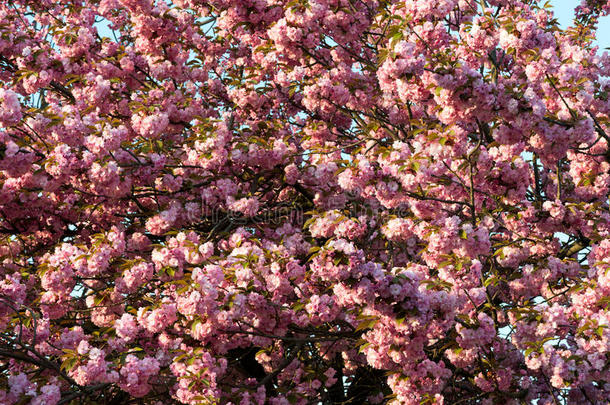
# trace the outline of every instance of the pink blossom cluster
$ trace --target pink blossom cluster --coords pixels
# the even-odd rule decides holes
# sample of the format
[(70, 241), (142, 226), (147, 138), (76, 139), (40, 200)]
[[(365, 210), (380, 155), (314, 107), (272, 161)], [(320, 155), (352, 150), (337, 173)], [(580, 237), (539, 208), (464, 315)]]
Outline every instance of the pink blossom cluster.
[(151, 386), (149, 383), (150, 377), (158, 375), (160, 368), (159, 363), (156, 359), (148, 357), (141, 359), (133, 355), (127, 355), (125, 359), (125, 366), (121, 368), (120, 375), (119, 386), (131, 395), (137, 398), (145, 395), (151, 390)]
[(0, 122), (4, 126), (8, 126), (13, 125), (19, 122), (22, 117), (21, 106), (18, 95), (12, 89), (0, 88)]

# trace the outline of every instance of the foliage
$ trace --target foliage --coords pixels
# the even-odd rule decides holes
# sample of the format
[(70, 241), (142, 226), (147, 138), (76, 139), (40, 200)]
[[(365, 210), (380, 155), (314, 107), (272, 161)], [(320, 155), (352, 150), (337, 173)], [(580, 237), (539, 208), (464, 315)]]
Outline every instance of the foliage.
[(610, 56), (594, 47), (597, 19), (610, 11), (607, 1), (582, 1), (571, 28), (560, 29), (549, 6), (533, 0), (171, 0), (7, 0), (0, 7), (0, 404), (351, 404), (374, 403), (425, 404), (598, 404), (610, 402), (609, 324), (610, 282), (610, 136)]

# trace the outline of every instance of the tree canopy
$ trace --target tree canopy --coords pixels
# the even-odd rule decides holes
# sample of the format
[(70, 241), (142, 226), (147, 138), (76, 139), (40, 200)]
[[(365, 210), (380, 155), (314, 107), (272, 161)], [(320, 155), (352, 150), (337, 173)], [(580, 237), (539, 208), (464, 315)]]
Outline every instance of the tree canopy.
[(0, 404), (271, 404), (602, 404), (610, 402), (610, 211), (610, 56), (595, 45), (597, 20), (610, 12), (609, 2), (583, 0), (569, 29), (560, 28), (549, 5), (533, 0), (8, 0), (0, 2)]

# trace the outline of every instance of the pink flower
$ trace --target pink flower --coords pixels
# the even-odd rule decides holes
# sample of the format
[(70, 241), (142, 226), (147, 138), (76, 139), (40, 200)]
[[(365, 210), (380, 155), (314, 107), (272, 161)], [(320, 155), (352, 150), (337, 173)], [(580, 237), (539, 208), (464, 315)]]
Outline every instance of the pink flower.
[(128, 342), (135, 339), (139, 330), (136, 320), (132, 315), (128, 314), (123, 314), (121, 318), (115, 321), (114, 327), (118, 336)]
[(126, 356), (125, 360), (125, 364), (120, 370), (120, 374), (119, 385), (122, 389), (135, 397), (142, 397), (150, 391), (151, 387), (149, 383), (150, 377), (158, 375), (160, 368), (159, 362), (155, 359), (150, 357), (147, 357), (140, 359), (131, 354)]
[(40, 388), (40, 394), (35, 397), (31, 402), (31, 405), (56, 405), (61, 399), (61, 391), (59, 386), (54, 384), (47, 384)]
[(5, 126), (9, 126), (17, 124), (21, 120), (22, 116), (21, 107), (17, 93), (9, 89), (0, 88), (0, 123)]
[(227, 201), (229, 209), (235, 212), (239, 212), (243, 214), (247, 217), (251, 217), (256, 215), (259, 209), (259, 201), (255, 198), (244, 198), (237, 200), (230, 198), (229, 197)]

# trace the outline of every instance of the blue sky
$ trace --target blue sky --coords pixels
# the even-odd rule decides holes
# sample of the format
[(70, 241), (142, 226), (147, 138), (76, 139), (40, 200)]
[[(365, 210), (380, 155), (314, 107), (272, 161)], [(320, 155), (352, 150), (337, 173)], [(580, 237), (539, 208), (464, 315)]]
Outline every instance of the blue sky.
[[(555, 14), (562, 28), (566, 28), (571, 25), (574, 14), (574, 8), (580, 4), (582, 0), (550, 0), (550, 2), (554, 7)], [(602, 48), (610, 47), (610, 16), (600, 18), (598, 29), (597, 38), (597, 42), (600, 47), (600, 53), (605, 50)]]

